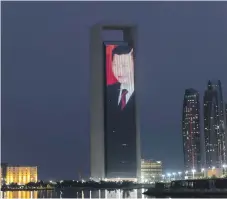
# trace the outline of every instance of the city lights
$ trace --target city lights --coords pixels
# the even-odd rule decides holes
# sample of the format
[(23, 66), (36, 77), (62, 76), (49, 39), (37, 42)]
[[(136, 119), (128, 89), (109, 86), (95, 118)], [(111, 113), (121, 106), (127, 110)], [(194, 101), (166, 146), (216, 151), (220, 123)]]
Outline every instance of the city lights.
[[(4, 169), (5, 171), (4, 176), (2, 180), (3, 182), (4, 180), (6, 184), (17, 183), (18, 185), (22, 185), (26, 184), (30, 182), (37, 182), (38, 180), (38, 170), (36, 166), (32, 167), (28, 166), (12, 166), (8, 165), (6, 166), (2, 165), (1, 168), (1, 173)], [(3, 175), (2, 173), (1, 175)]]
[(142, 181), (153, 182), (162, 180), (162, 173), (163, 175), (162, 166), (162, 162), (160, 161), (148, 160), (142, 159), (141, 162), (141, 176), (143, 177)]
[(176, 173), (172, 173), (174, 179), (175, 181), (175, 177)]
[(195, 169), (194, 169), (192, 169), (193, 179), (196, 177), (194, 176), (196, 171)]
[[(184, 171), (173, 171), (165, 173), (163, 173), (159, 175), (157, 176), (153, 175), (151, 176), (151, 180), (145, 179), (147, 178), (141, 177), (141, 180), (145, 182), (147, 180), (147, 182), (151, 182), (166, 181), (176, 180), (191, 179), (202, 179), (207, 177), (209, 178), (213, 176), (214, 175), (220, 177), (224, 175), (227, 169), (227, 165), (225, 164), (223, 164), (221, 170), (222, 168), (222, 175), (220, 176), (220, 167), (219, 169), (213, 166), (213, 167), (209, 169), (205, 168), (200, 168), (202, 169), (197, 170), (194, 168)], [(212, 170), (213, 172), (213, 173), (211, 172)], [(160, 178), (158, 177), (159, 176), (160, 176)]]

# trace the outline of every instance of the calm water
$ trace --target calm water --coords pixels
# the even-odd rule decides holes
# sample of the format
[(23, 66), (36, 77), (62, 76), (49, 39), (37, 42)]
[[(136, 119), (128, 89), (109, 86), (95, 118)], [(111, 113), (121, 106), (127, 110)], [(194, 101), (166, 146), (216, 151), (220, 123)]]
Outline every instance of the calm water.
[(119, 190), (95, 190), (89, 191), (91, 190), (86, 190), (82, 191), (77, 189), (68, 189), (62, 193), (59, 192), (61, 191), (17, 191), (1, 192), (1, 196), (0, 198), (16, 198), (20, 199), (31, 198), (78, 198), (119, 198), (117, 199), (124, 198), (150, 198), (145, 195), (141, 194), (146, 190), (144, 189), (123, 190), (117, 189)]

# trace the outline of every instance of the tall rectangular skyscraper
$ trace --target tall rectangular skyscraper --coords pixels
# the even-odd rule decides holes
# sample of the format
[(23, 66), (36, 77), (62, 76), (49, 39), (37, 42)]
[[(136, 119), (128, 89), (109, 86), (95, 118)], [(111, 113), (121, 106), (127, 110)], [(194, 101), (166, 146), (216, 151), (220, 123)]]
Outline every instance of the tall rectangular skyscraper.
[(227, 132), (227, 103), (225, 103), (225, 118), (226, 130), (226, 134)]
[(209, 81), (208, 84), (207, 90), (205, 91), (204, 98), (204, 126), (205, 148), (205, 153), (206, 167), (213, 167), (213, 166), (221, 168), (223, 164), (226, 164), (226, 130), (224, 110), (224, 106), (223, 102), (221, 82), (219, 81)]
[(185, 91), (183, 103), (182, 125), (183, 147), (184, 158), (184, 162), (185, 170), (190, 170), (194, 169), (199, 170), (201, 167), (201, 150), (200, 129), (200, 110), (199, 95), (198, 91), (197, 91), (193, 89), (186, 89)]
[(216, 91), (212, 89), (211, 85), (208, 85), (208, 89), (205, 91), (204, 98), (204, 113), (204, 128), (205, 148), (205, 160), (206, 166), (207, 168), (219, 165), (218, 154), (218, 142), (217, 123), (217, 111), (218, 113), (217, 106), (217, 93)]
[[(90, 132), (91, 138), (90, 142), (91, 152), (90, 157), (91, 176), (94, 180), (105, 179), (123, 179), (134, 180), (139, 178), (140, 174), (140, 138), (138, 120), (138, 116), (137, 97), (135, 93), (137, 87), (135, 83), (136, 59), (135, 60), (137, 47), (136, 38), (136, 27), (128, 25), (120, 25), (98, 24), (93, 27), (91, 31), (91, 119)], [(123, 41), (115, 42), (103, 41), (101, 36), (102, 30), (123, 30)]]

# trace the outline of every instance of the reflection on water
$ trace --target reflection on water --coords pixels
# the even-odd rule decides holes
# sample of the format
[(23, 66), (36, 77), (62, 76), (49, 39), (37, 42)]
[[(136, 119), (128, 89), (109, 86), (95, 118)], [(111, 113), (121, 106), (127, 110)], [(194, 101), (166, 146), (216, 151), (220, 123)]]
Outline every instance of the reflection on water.
[(33, 192), (29, 191), (6, 191), (8, 192), (1, 193), (1, 195), (2, 197), (0, 198), (38, 198), (38, 191), (31, 191)]
[(67, 189), (62, 192), (59, 190), (53, 191), (47, 190), (49, 191), (15, 191), (1, 192), (0, 196), (2, 196), (0, 198), (5, 198), (9, 199), (14, 198), (12, 199), (19, 198), (17, 199), (34, 198), (32, 199), (41, 198), (91, 198), (89, 199), (96, 198), (145, 198), (143, 199), (148, 198), (148, 197), (142, 194), (145, 190), (143, 189), (136, 189), (130, 190), (126, 189), (122, 190), (119, 189), (115, 190), (105, 190), (107, 189), (99, 190), (79, 190), (75, 188), (71, 188)]
[(42, 191), (13, 191), (1, 192), (1, 196), (0, 198), (12, 199), (16, 198), (21, 199), (25, 199), (29, 198), (33, 199), (42, 198), (55, 198), (57, 197), (58, 199), (57, 193), (55, 191), (49, 190), (45, 191), (41, 190)]

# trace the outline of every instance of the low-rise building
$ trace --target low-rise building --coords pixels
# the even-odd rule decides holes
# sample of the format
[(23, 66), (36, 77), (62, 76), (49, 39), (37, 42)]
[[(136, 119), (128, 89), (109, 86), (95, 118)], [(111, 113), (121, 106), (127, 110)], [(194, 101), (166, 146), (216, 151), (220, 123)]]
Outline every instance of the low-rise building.
[(217, 178), (223, 177), (223, 173), (224, 175), (223, 170), (222, 168), (214, 168), (212, 169), (207, 169), (205, 173), (205, 177), (210, 178), (214, 178), (212, 177)]
[[(38, 171), (37, 166), (16, 166), (6, 165), (5, 167), (1, 165), (1, 176), (2, 182), (3, 180), (5, 184), (17, 183), (18, 185), (22, 185), (26, 184), (30, 182), (37, 182), (38, 180)], [(4, 176), (3, 174), (4, 172)]]
[(141, 182), (145, 182), (143, 183), (149, 182), (160, 181), (162, 178), (162, 162), (160, 161), (148, 160), (142, 159), (141, 162)]
[(185, 172), (185, 179), (196, 179), (213, 178), (220, 178), (225, 177), (225, 168), (210, 168), (206, 169), (204, 168), (200, 171), (195, 171), (194, 173), (191, 171), (189, 171)]

